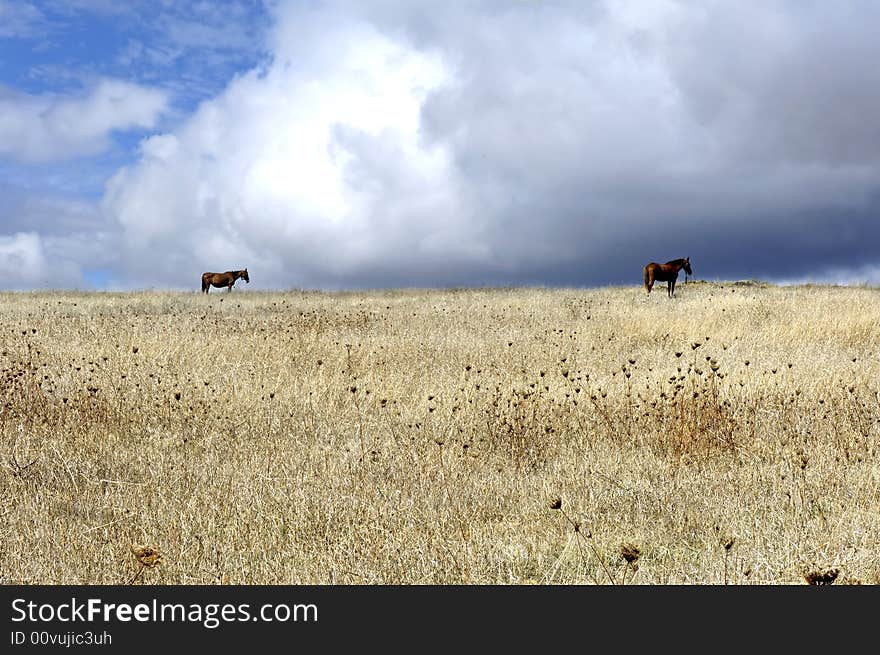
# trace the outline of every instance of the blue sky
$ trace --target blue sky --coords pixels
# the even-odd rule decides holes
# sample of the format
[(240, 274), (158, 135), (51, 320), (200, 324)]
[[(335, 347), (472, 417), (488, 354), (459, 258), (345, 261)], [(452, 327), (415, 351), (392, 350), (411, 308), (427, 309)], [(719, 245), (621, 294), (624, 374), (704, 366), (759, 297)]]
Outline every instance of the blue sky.
[(880, 73), (873, 64), (879, 57), (880, 5), (855, 0), (836, 3), (640, 0), (479, 0), (457, 3), (332, 0), (232, 0), (227, 2), (0, 0), (0, 288), (196, 288), (202, 271), (249, 268), (253, 289), (443, 286), (639, 284), (644, 263), (690, 256), (697, 278), (880, 284)]
[(164, 2), (153, 0), (129, 0), (122, 2), (95, 0), (69, 0), (25, 2), (4, 1), (0, 15), (4, 24), (0, 29), (0, 79), (5, 85), (27, 93), (72, 92), (98, 77), (118, 78), (145, 84), (156, 84), (174, 91), (183, 108), (191, 111), (194, 102), (219, 93), (232, 76), (257, 64), (267, 54), (263, 48), (270, 19), (264, 4), (258, 0), (235, 0), (220, 2)]
[(141, 140), (158, 129), (169, 128), (193, 111), (200, 101), (216, 96), (236, 74), (259, 65), (268, 55), (263, 46), (270, 18), (262, 1), (208, 3), (93, 0), (34, 2), (0, 0), (0, 96), (71, 98), (84, 97), (102, 80), (117, 80), (166, 93), (168, 104), (149, 127), (118, 130), (103, 135), (108, 142), (86, 160), (73, 151), (25, 168), (1, 161), (3, 177), (19, 186), (60, 186), (58, 190), (100, 198), (107, 178), (121, 166), (135, 158)]

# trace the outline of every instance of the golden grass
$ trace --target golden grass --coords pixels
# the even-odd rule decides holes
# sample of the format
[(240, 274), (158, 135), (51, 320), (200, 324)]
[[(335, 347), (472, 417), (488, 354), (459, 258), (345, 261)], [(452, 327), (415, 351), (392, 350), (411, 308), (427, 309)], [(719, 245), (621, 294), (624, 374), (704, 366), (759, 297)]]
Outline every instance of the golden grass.
[(880, 583), (880, 294), (876, 289), (693, 283), (678, 286), (676, 299), (630, 287), (583, 290), (524, 289), (323, 293), (73, 293), (0, 293), (0, 581), (7, 583), (149, 584), (260, 583), (737, 584)]

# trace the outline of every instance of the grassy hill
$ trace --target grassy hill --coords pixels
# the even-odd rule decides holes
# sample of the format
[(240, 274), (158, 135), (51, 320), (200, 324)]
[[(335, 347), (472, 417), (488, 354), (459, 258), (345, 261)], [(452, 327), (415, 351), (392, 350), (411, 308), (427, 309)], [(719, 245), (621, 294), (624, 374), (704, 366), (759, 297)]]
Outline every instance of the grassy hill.
[[(641, 287), (321, 293), (107, 293), (0, 293), (0, 583), (402, 583), (797, 584), (836, 568), (836, 583), (880, 583), (880, 291), (871, 288), (779, 287), (757, 283), (680, 283), (670, 301), (661, 285), (647, 299)], [(163, 561), (141, 570), (131, 546), (157, 547)]]

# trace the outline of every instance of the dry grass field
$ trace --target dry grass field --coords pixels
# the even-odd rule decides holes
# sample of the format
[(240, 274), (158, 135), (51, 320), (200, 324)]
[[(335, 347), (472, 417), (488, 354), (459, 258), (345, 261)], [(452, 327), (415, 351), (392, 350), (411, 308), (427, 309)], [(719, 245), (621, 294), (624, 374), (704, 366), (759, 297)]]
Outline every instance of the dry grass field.
[[(777, 287), (754, 283), (680, 283), (671, 301), (661, 284), (648, 299), (641, 288), (402, 291), (352, 293), (260, 292), (236, 288), (232, 293), (0, 293), (0, 583), (178, 584), (747, 584), (880, 584), (880, 291), (871, 288)], [(161, 560), (141, 551), (139, 563), (132, 545), (159, 549)]]

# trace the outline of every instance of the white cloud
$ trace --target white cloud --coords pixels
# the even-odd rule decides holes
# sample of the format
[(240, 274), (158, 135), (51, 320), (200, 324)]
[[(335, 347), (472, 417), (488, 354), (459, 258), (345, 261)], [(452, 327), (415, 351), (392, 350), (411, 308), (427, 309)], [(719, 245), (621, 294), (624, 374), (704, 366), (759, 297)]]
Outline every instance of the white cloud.
[(127, 263), (133, 274), (148, 266), (147, 255), (162, 251), (170, 265), (164, 269), (169, 283), (184, 283), (197, 267), (214, 270), (248, 267), (264, 274), (264, 285), (279, 279), (281, 285), (333, 284), (333, 280), (347, 280), (359, 271), (427, 260), (429, 267), (474, 256), (467, 218), (454, 192), (455, 174), (445, 148), (422, 141), (421, 108), (429, 92), (448, 80), (448, 72), (440, 59), (399, 45), (367, 23), (338, 17), (302, 30), (303, 13), (290, 6), (280, 13), (275, 60), (266, 71), (253, 71), (233, 81), (221, 96), (205, 104), (176, 132), (145, 139), (139, 164), (120, 171), (108, 185), (104, 209), (122, 225)]
[(49, 288), (89, 288), (89, 274), (94, 271), (109, 271), (118, 266), (118, 228), (115, 223), (107, 222), (96, 203), (74, 196), (50, 193), (44, 189), (40, 195), (0, 183), (0, 288), (8, 289)]
[(152, 129), (169, 102), (164, 91), (117, 80), (102, 79), (85, 95), (74, 96), (46, 95), (37, 96), (0, 90), (0, 154), (24, 163), (38, 163), (65, 160), (100, 153), (109, 147), (112, 131), (136, 128)]
[(23, 289), (46, 286), (47, 274), (49, 267), (43, 248), (40, 236), (34, 232), (25, 233), (21, 232), (8, 236), (0, 236), (0, 277), (4, 282), (4, 288)]

